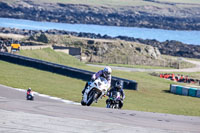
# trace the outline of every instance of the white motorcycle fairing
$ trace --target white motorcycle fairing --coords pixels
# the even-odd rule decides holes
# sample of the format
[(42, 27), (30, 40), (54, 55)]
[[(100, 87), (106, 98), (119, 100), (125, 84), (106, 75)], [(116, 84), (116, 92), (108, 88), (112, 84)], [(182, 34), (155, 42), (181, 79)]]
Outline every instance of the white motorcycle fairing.
[(110, 86), (109, 85), (108, 81), (104, 78), (102, 77), (97, 78), (94, 82), (93, 82), (89, 84), (84, 93), (83, 96), (81, 103), (83, 105), (85, 105), (90, 106), (93, 102), (94, 101), (98, 102), (97, 101), (100, 97), (101, 99), (103, 95), (105, 95)]

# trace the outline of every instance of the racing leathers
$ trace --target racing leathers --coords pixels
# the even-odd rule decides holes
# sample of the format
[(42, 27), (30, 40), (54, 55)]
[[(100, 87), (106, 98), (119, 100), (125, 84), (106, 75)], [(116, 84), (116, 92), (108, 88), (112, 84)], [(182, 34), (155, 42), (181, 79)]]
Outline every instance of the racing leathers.
[[(120, 110), (123, 106), (123, 101), (125, 98), (125, 94), (123, 88), (120, 88), (120, 89), (116, 87), (113, 87), (108, 91), (107, 96), (110, 97), (111, 95), (111, 93), (115, 91), (120, 92), (120, 96), (121, 98), (119, 104), (119, 106)], [(106, 102), (106, 103), (110, 102), (108, 100), (110, 99), (107, 99)]]
[(109, 86), (107, 87), (110, 88), (111, 84), (111, 74), (106, 75), (104, 72), (104, 70), (101, 70), (96, 73), (92, 75), (91, 81), (87, 82), (82, 92), (83, 95), (85, 91), (85, 90), (87, 87), (89, 82), (91, 82), (95, 80), (100, 77), (104, 77), (108, 82)]

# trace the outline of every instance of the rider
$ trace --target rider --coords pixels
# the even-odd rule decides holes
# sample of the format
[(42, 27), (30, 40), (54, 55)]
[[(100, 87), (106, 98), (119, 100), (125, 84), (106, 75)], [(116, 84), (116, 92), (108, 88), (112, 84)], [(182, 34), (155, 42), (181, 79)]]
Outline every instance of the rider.
[[(115, 86), (110, 89), (107, 94), (110, 98), (111, 94), (111, 92), (115, 91), (120, 92), (121, 97), (122, 97), (119, 103), (119, 108), (121, 109), (123, 106), (123, 101), (125, 98), (125, 94), (123, 88), (123, 81), (122, 80), (118, 80), (117, 82), (116, 80)], [(109, 99), (107, 99), (106, 102), (107, 103)]]
[(27, 91), (27, 95), (29, 95), (32, 91), (30, 87), (29, 87)]
[[(92, 75), (91, 81), (93, 81), (100, 77), (104, 77), (108, 82), (109, 86), (110, 89), (111, 83), (111, 77), (112, 69), (111, 68), (107, 66), (108, 67), (106, 67), (102, 70), (101, 70), (96, 73)], [(84, 94), (85, 90), (87, 87), (89, 82), (87, 82), (84, 89), (83, 88), (82, 94)]]

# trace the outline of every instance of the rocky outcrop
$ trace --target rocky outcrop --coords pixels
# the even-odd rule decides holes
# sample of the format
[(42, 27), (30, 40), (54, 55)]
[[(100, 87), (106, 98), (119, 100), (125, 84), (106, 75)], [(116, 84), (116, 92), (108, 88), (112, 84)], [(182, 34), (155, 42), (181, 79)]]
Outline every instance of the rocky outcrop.
[[(198, 45), (194, 45), (184, 44), (180, 42), (171, 40), (171, 41), (160, 42), (156, 40), (145, 39), (141, 39), (132, 37), (123, 36), (111, 37), (106, 35), (102, 36), (99, 34), (87, 33), (83, 33), (71, 32), (60, 30), (49, 30), (45, 31), (33, 30), (23, 30), (12, 28), (0, 28), (0, 31), (3, 33), (12, 33), (31, 36), (30, 38), (35, 38), (32, 40), (37, 40), (39, 36), (40, 38), (41, 33), (43, 34), (62, 35), (70, 35), (80, 37), (90, 38), (97, 39), (110, 39), (117, 40), (115, 39), (122, 40), (133, 42), (137, 42), (143, 44), (149, 45), (154, 47), (156, 49), (154, 50), (158, 55), (160, 51), (161, 54), (176, 56), (181, 57), (196, 58), (200, 58), (200, 46)], [(88, 44), (94, 44), (94, 40), (88, 40)], [(153, 50), (149, 49), (149, 53), (151, 53), (151, 51)], [(76, 42), (77, 46), (80, 42)], [(45, 43), (47, 41), (49, 41), (45, 39)], [(154, 56), (153, 53), (152, 56)], [(138, 50), (139, 52), (139, 47)]]
[(128, 41), (139, 42), (143, 44), (150, 45), (158, 48), (161, 54), (175, 56), (181, 57), (196, 58), (200, 58), (200, 45), (191, 45), (182, 43), (178, 41), (171, 40), (163, 41), (165, 42), (160, 42), (154, 39), (153, 40), (149, 39), (141, 39), (130, 37), (123, 36), (119, 36), (115, 38), (117, 38)]
[(31, 40), (44, 43), (48, 43), (48, 39), (46, 35), (43, 33), (40, 33), (32, 35), (27, 39), (30, 40)]
[(28, 0), (22, 0), (21, 3), (12, 4), (5, 2), (0, 2), (0, 17), (5, 17), (22, 19), (26, 19), (40, 21), (46, 21), (67, 23), (86, 24), (110, 25), (115, 26), (141, 27), (154, 28), (166, 29), (181, 30), (200, 30), (200, 12), (199, 14), (200, 7), (194, 6), (191, 8), (186, 7), (184, 8), (179, 8), (175, 6), (171, 5), (171, 7), (167, 6), (169, 8), (160, 8), (153, 6), (148, 5), (144, 6), (135, 6), (119, 8), (118, 9), (109, 7), (100, 6), (96, 6), (76, 4), (51, 3), (35, 4), (33, 0), (26, 1)]
[[(82, 61), (91, 62), (111, 63), (124, 64), (144, 65), (157, 66), (164, 66), (168, 65), (168, 67), (177, 67), (177, 60), (168, 59), (162, 58), (161, 54), (158, 48), (152, 46), (139, 43), (140, 39), (130, 38), (129, 39), (135, 41), (123, 41), (118, 38), (114, 38), (107, 36), (102, 36), (93, 34), (83, 33), (78, 33), (72, 32), (62, 31), (55, 30), (47, 31), (34, 31), (24, 30), (24, 34), (31, 33), (23, 38), (19, 39), (21, 40), (16, 40), (12, 38), (12, 34), (10, 37), (7, 34), (7, 38), (0, 37), (0, 44), (7, 44), (8, 47), (13, 42), (19, 43), (23, 46), (31, 46), (55, 45), (67, 47), (80, 48), (82, 49), (81, 52)], [(0, 31), (6, 31), (6, 33), (15, 33), (19, 33), (23, 35), (23, 31), (14, 29), (4, 28), (0, 28)], [(40, 38), (45, 37), (44, 41)], [(159, 43), (155, 39), (154, 42)], [(124, 40), (128, 38), (123, 37)], [(94, 37), (92, 39), (88, 37)], [(49, 43), (43, 43), (47, 41)], [(150, 42), (149, 40), (146, 42)], [(153, 40), (151, 43), (153, 44)]]
[(64, 36), (48, 35), (49, 40), (49, 43), (53, 43), (57, 45), (61, 45), (67, 47), (83, 48), (82, 49), (82, 60), (84, 57), (84, 61), (89, 62), (110, 63), (125, 64), (129, 64), (142, 65), (140, 64), (146, 65), (159, 66), (161, 65), (160, 61), (159, 61), (161, 57), (159, 51), (155, 48), (151, 46), (146, 45), (134, 42), (130, 42), (119, 40), (114, 40), (96, 39), (82, 38), (71, 36)]
[(0, 46), (4, 46), (7, 47), (11, 46), (12, 43), (18, 43), (22, 46), (40, 46), (45, 44), (41, 42), (28, 41), (26, 40), (16, 40), (11, 37), (9, 38), (1, 37), (0, 35)]

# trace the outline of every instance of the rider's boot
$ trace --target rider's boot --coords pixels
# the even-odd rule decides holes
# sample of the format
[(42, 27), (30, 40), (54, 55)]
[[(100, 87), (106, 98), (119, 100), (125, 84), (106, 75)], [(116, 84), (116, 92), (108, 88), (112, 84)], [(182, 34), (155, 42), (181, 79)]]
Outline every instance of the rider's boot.
[(82, 91), (82, 95), (83, 95), (85, 91), (85, 87)]
[(88, 82), (87, 82), (84, 89), (82, 91), (82, 95), (83, 95), (88, 85)]
[(109, 99), (107, 99), (106, 102), (106, 108), (110, 108)]

